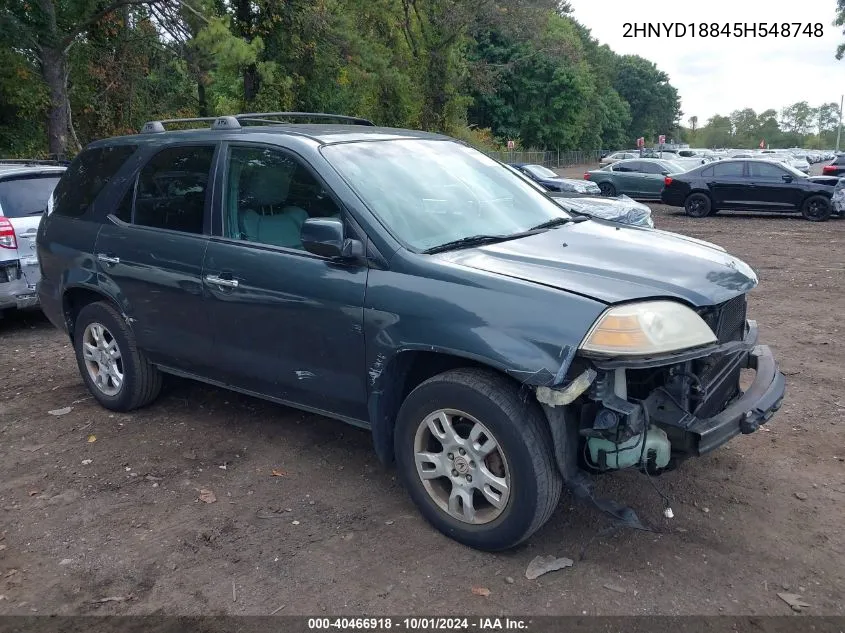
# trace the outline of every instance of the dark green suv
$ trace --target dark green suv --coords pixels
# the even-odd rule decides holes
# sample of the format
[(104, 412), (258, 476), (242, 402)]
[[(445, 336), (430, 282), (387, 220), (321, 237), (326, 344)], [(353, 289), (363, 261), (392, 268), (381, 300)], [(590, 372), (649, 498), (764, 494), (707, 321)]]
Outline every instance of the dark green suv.
[[(72, 339), (83, 381), (104, 407), (125, 412), (154, 401), (164, 373), (188, 377), (330, 416), (372, 430), (376, 452), (385, 463), (395, 460), (404, 484), (426, 518), (444, 533), (474, 547), (495, 550), (516, 545), (543, 525), (557, 504), (562, 484), (595, 501), (586, 473), (631, 468), (657, 473), (689, 456), (703, 454), (767, 421), (781, 405), (785, 382), (768, 347), (758, 345), (756, 324), (746, 320), (746, 294), (758, 283), (752, 269), (717, 246), (663, 232), (597, 220), (569, 212), (505, 166), (447, 136), (375, 127), (366, 121), (328, 115), (262, 113), (217, 118), (204, 129), (164, 131), (171, 122), (150, 122), (140, 134), (91, 143), (75, 160), (57, 187), (36, 237), (42, 276), (38, 291), (43, 311)], [(743, 394), (738, 381), (743, 368), (757, 370), (753, 384)]]

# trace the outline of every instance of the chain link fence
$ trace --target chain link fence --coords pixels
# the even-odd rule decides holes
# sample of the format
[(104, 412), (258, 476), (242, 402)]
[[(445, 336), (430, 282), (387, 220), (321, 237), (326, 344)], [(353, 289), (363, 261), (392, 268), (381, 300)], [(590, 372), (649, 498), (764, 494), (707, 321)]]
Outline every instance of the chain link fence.
[(558, 168), (576, 165), (585, 165), (599, 163), (601, 156), (601, 150), (581, 150), (577, 151), (510, 151), (484, 152), (489, 156), (505, 163), (514, 163), (537, 164), (550, 168)]

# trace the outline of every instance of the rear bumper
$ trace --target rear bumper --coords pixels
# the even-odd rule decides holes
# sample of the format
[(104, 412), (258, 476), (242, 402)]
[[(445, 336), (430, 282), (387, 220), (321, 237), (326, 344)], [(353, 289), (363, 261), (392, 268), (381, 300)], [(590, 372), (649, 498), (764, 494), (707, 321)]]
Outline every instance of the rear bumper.
[(23, 309), (37, 306), (39, 303), (35, 287), (27, 283), (27, 279), (23, 278), (3, 283), (0, 283), (0, 309), (8, 309), (12, 308)]
[(67, 324), (64, 317), (63, 302), (58, 287), (53, 283), (47, 280), (42, 277), (39, 281), (37, 287), (38, 298), (42, 310), (52, 324), (60, 330), (67, 332)]
[(664, 188), (661, 192), (660, 197), (662, 203), (670, 206), (683, 207), (685, 199), (685, 194), (679, 191)]
[(756, 376), (751, 386), (736, 400), (715, 416), (698, 420), (686, 430), (696, 436), (697, 455), (703, 455), (721, 446), (739, 434), (750, 434), (767, 422), (781, 406), (785, 395), (785, 376), (779, 371), (777, 363), (769, 347), (765, 345), (757, 345), (745, 358), (744, 367), (756, 370)]

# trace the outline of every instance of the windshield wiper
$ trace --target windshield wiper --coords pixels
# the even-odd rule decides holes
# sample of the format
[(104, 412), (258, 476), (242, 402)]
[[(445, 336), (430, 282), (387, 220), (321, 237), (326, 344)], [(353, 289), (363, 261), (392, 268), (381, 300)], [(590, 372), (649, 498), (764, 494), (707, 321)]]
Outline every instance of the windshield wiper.
[(562, 217), (554, 218), (533, 227), (528, 231), (535, 231), (552, 228), (562, 225), (572, 223), (580, 223), (590, 219), (590, 217), (586, 215), (577, 215), (579, 216), (568, 218)]
[(520, 233), (511, 235), (480, 235), (470, 236), (447, 242), (427, 249), (421, 252), (425, 254), (432, 254), (449, 250), (472, 247), (500, 242), (520, 237), (525, 234)]

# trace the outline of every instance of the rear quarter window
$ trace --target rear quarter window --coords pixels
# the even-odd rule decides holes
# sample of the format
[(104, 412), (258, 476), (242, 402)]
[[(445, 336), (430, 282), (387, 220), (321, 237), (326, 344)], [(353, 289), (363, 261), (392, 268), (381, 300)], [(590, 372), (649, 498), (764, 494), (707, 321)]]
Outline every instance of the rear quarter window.
[(95, 148), (83, 151), (72, 163), (56, 188), (53, 197), (53, 214), (72, 217), (82, 217), (101, 191), (127, 160), (135, 152), (137, 145), (120, 145), (107, 147)]
[(59, 180), (60, 174), (48, 176), (35, 176), (4, 180), (0, 181), (0, 215), (7, 217), (22, 217), (39, 215), (46, 209), (49, 198)]

